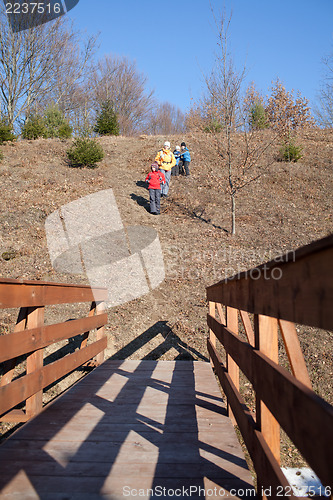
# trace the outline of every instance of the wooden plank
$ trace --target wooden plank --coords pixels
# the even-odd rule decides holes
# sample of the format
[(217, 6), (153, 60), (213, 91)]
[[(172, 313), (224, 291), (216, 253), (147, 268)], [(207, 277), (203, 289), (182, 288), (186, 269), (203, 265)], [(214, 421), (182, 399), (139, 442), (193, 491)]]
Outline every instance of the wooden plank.
[[(96, 340), (100, 340), (106, 336), (105, 325), (107, 322), (107, 318), (105, 322), (105, 323), (101, 325), (97, 328), (96, 336)], [(100, 316), (106, 311), (106, 306), (105, 302), (96, 302), (96, 314)], [(101, 365), (105, 359), (104, 350), (101, 351), (101, 352), (97, 354), (96, 359), (96, 363), (97, 365)]]
[[(215, 481), (201, 475), (197, 478), (193, 478), (177, 476), (171, 478), (165, 478), (157, 476), (155, 481), (152, 477), (153, 464), (146, 464), (145, 469), (150, 469), (150, 474), (139, 475), (139, 466), (137, 473), (132, 476), (127, 474), (123, 469), (122, 474), (101, 476), (84, 475), (83, 477), (62, 477), (60, 481), (56, 476), (39, 477), (34, 475), (32, 483), (21, 472), (13, 485), (9, 483), (9, 476), (5, 478), (9, 484), (6, 494), (3, 498), (45, 499), (62, 500), (69, 498), (73, 500), (120, 500), (124, 498), (147, 500), (159, 498), (177, 498), (181, 500), (189, 499), (194, 500), (218, 500), (222, 498), (233, 499), (244, 498), (244, 493), (248, 492), (249, 497), (255, 498), (255, 491), (245, 484), (244, 489), (240, 487), (240, 481), (234, 478), (222, 482), (225, 488), (220, 485), (219, 480)], [(241, 491), (241, 496), (237, 496), (237, 491)], [(203, 491), (209, 492), (206, 496)], [(101, 484), (104, 478), (105, 483)]]
[(26, 413), (22, 410), (16, 409), (6, 413), (2, 418), (1, 416), (0, 421), (7, 422), (17, 423), (24, 422), (28, 421), (30, 417), (28, 417)]
[[(238, 335), (238, 310), (228, 307), (226, 309), (226, 325), (228, 329), (232, 331), (236, 335)], [(229, 354), (227, 350), (227, 370), (231, 379), (238, 391), (239, 389), (239, 368), (233, 359)], [(232, 421), (235, 426), (236, 424), (236, 420), (228, 403), (228, 414)]]
[(292, 376), (288, 371), (277, 365), (263, 354), (253, 349), (248, 343), (241, 340), (218, 321), (214, 318), (208, 315), (207, 320), (209, 326), (239, 366), (242, 371), (252, 384), (260, 399), (262, 399), (271, 412), (298, 448), (312, 469), (316, 472), (322, 483), (333, 486), (333, 481), (330, 466), (333, 462), (333, 448), (329, 443), (333, 443), (333, 407), (307, 387)]
[[(209, 314), (215, 317), (215, 310), (216, 312), (215, 304), (214, 302), (209, 302)], [(216, 345), (216, 338), (213, 331), (211, 329), (209, 332), (209, 336), (213, 345)]]
[[(36, 476), (47, 477), (51, 475), (55, 475), (59, 477), (83, 477), (85, 476), (104, 477), (110, 473), (110, 463), (99, 461), (93, 462), (89, 461), (73, 462), (69, 471), (68, 467), (60, 468), (56, 462), (45, 457), (45, 460), (38, 460), (31, 461), (31, 465), (29, 471), (31, 475)], [(174, 477), (189, 478), (204, 476), (208, 476), (212, 479), (218, 479), (222, 475), (226, 476), (231, 473), (227, 470), (231, 463), (224, 459), (223, 464), (227, 469), (218, 468), (214, 463), (202, 460), (199, 456), (198, 462), (192, 462), (190, 469), (187, 463), (170, 463), (165, 461), (163, 469), (161, 466), (156, 472), (155, 479)], [(152, 474), (151, 469), (146, 462), (126, 463), (117, 461), (114, 467), (114, 474), (121, 477), (124, 473), (124, 465), (128, 477), (151, 477)], [(7, 460), (2, 465), (2, 476), (9, 475), (13, 466), (12, 460)], [(24, 459), (17, 459), (14, 466), (24, 469), (26, 462)], [(45, 445), (48, 445), (46, 440)]]
[(333, 301), (333, 235), (320, 241), (279, 258), (233, 278), (228, 279), (207, 288), (207, 299), (213, 302), (220, 303), (252, 313), (264, 315), (302, 324), (314, 326), (325, 329), (333, 330), (333, 309), (331, 305)]
[(92, 288), (88, 286), (67, 285), (51, 283), (20, 281), (9, 281), (1, 280), (0, 285), (0, 308), (27, 307), (37, 307), (45, 305), (50, 305), (81, 302), (103, 301), (107, 300), (107, 288)]
[[(250, 319), (248, 313), (244, 311), (240, 310), (239, 312), (247, 338), (249, 343), (254, 347), (255, 343), (255, 338), (254, 333)], [(223, 324), (223, 321), (220, 322)]]
[(107, 347), (107, 338), (105, 337), (81, 350), (68, 355), (63, 358), (43, 367), (42, 369), (26, 375), (5, 386), (0, 387), (0, 416), (18, 404), (30, 397), (41, 389), (46, 387), (95, 356), (102, 350)]
[[(209, 363), (180, 361), (174, 362), (140, 362), (128, 360), (124, 362), (108, 362), (96, 369), (58, 399), (46, 407), (41, 414), (23, 426), (0, 447), (0, 460), (4, 465), (0, 479), (0, 496), (35, 497), (46, 497), (50, 491), (53, 498), (64, 498), (75, 494), (77, 499), (118, 498), (123, 497), (123, 487), (128, 484), (133, 488), (164, 486), (171, 488), (198, 486), (220, 490), (225, 497), (239, 498), (238, 493), (243, 487), (255, 496), (249, 471), (232, 425), (225, 412), (214, 376)], [(86, 395), (86, 399), (72, 398), (73, 393)], [(160, 384), (154, 383), (153, 377), (161, 377)], [(191, 498), (200, 498), (192, 489)], [(181, 379), (184, 385), (181, 392), (178, 384)], [(205, 388), (199, 382), (205, 378)], [(218, 498), (214, 493), (207, 498)], [(178, 404), (182, 392), (183, 402)], [(171, 381), (162, 385), (165, 378)], [(126, 373), (126, 383), (122, 385)]]
[(60, 323), (31, 329), (9, 334), (5, 336), (0, 336), (0, 362), (25, 354), (34, 350), (43, 348), (53, 343), (58, 342), (90, 330), (101, 327), (107, 323), (107, 314), (99, 314), (94, 316), (72, 320), (64, 323)]
[[(81, 339), (80, 349), (86, 347), (87, 345), (90, 329), (88, 329), (82, 333), (84, 334), (83, 335)], [(88, 316), (88, 318), (90, 318), (94, 316), (96, 312), (96, 303), (93, 301), (91, 304), (90, 310)]]
[[(207, 347), (214, 364), (215, 369), (222, 387), (230, 402), (238, 425), (254, 465), (260, 484), (259, 491), (270, 488), (270, 497), (275, 498), (280, 497), (279, 492), (290, 491), (290, 486), (272, 452), (265, 440), (262, 434), (258, 429), (255, 421), (253, 415), (246, 405), (238, 390), (233, 383), (222, 361), (214, 347), (208, 339)], [(295, 498), (291, 491), (290, 497)]]
[[(255, 348), (268, 357), (269, 359), (278, 364), (278, 336), (277, 319), (255, 314), (254, 322), (255, 344)], [(258, 426), (262, 433), (264, 438), (272, 452), (279, 465), (280, 463), (280, 428), (279, 424), (268, 409), (266, 405), (256, 396), (256, 421)]]
[[(43, 403), (43, 392), (41, 386), (40, 389), (27, 399), (26, 404), (26, 413), (29, 418), (35, 415), (41, 411)], [(26, 372), (28, 376), (30, 373), (39, 372), (42, 370), (43, 364), (43, 349), (38, 349), (33, 352), (27, 356)], [(35, 328), (42, 327), (44, 320), (44, 307), (38, 307), (29, 309), (27, 317), (27, 328)]]
[(279, 324), (281, 333), (283, 339), (293, 375), (305, 385), (310, 388), (312, 388), (312, 386), (302, 351), (296, 329), (295, 324), (284, 320), (279, 320)]
[(220, 320), (220, 321), (222, 324), (226, 324), (225, 316), (223, 311), (222, 304), (218, 303), (216, 303), (216, 308), (218, 312)]
[[(3, 340), (5, 345), (0, 348), (0, 358), (2, 354), (4, 356), (2, 361), (5, 361), (3, 367), (3, 375), (0, 382), (0, 386), (10, 383), (13, 377), (16, 365), (16, 355), (11, 356), (7, 356), (7, 350), (11, 344), (7, 335), (12, 335), (8, 334), (0, 337), (0, 341)], [(28, 312), (28, 308), (20, 308), (16, 324), (14, 328), (14, 333), (24, 330), (26, 327), (27, 316)]]

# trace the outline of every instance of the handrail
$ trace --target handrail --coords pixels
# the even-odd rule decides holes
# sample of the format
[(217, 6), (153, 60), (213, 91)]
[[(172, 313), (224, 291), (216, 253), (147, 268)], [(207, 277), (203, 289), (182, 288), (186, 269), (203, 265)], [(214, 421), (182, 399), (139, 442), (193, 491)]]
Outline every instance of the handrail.
[[(0, 381), (0, 421), (13, 422), (24, 422), (41, 411), (43, 404), (43, 389), (84, 364), (95, 358), (94, 365), (102, 364), (104, 357), (104, 351), (107, 346), (107, 340), (104, 328), (107, 322), (107, 315), (105, 311), (105, 302), (107, 298), (107, 289), (88, 286), (37, 281), (19, 280), (0, 278), (0, 309), (19, 308), (18, 318), (13, 332), (0, 336), (0, 363), (3, 363), (3, 374)], [(91, 302), (90, 311), (86, 317), (49, 325), (44, 325), (44, 316), (45, 306), (60, 304), (70, 304)], [(80, 336), (80, 349), (44, 366), (44, 348), (63, 340), (69, 339), (75, 336)], [(13, 380), (16, 365), (20, 356), (26, 356), (26, 373)], [(88, 344), (90, 332), (96, 330), (95, 339)], [(25, 411), (20, 409), (12, 409), (25, 401)]]
[[(293, 498), (292, 490), (280, 467), (280, 425), (285, 431), (324, 485), (332, 490), (333, 484), (331, 469), (333, 461), (333, 406), (313, 392), (294, 323), (298, 323), (333, 330), (333, 312), (332, 308), (333, 290), (333, 236), (329, 236), (253, 269), (224, 280), (207, 288), (207, 298), (209, 302), (209, 311), (207, 318), (210, 334), (207, 345), (211, 361), (227, 399), (229, 413), (234, 423), (238, 425), (253, 462), (258, 481), (258, 495), (275, 498), (286, 496)], [(239, 391), (239, 369), (252, 384), (256, 399), (256, 410), (254, 415), (249, 409)], [(278, 329), (284, 342), (292, 373), (278, 365)], [(226, 354), (226, 367), (222, 360), (217, 345), (217, 341), (224, 346)], [(240, 320), (248, 341), (241, 340), (238, 334)], [(253, 326), (249, 314), (253, 314)]]

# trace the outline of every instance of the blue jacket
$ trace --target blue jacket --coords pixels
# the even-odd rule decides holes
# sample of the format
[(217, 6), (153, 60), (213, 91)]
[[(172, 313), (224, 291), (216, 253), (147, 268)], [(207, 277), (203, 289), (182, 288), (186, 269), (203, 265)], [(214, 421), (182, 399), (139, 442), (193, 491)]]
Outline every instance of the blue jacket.
[(190, 163), (191, 159), (190, 153), (188, 149), (188, 148), (185, 148), (184, 152), (181, 153), (181, 159), (184, 161), (189, 161)]
[(180, 158), (181, 154), (180, 151), (175, 150), (173, 153), (175, 157), (176, 161), (176, 165), (178, 165)]

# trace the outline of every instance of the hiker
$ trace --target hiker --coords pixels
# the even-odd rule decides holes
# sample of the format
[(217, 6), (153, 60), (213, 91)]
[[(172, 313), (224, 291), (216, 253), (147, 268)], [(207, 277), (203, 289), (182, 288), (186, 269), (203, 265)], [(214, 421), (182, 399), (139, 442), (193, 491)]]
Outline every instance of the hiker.
[(159, 166), (157, 162), (154, 162), (151, 166), (151, 172), (147, 176), (145, 180), (148, 184), (149, 195), (150, 199), (150, 213), (154, 215), (159, 215), (160, 213), (161, 186), (165, 185), (165, 177), (163, 173), (159, 170)]
[(174, 165), (176, 165), (176, 160), (173, 154), (170, 149), (170, 142), (166, 141), (163, 147), (157, 154), (155, 160), (158, 164), (161, 172), (165, 175), (165, 183), (162, 187), (161, 197), (166, 197), (168, 196), (170, 180), (171, 176), (171, 170)]
[(174, 149), (173, 154), (176, 160), (176, 165), (172, 167), (171, 171), (171, 175), (176, 176), (180, 175), (179, 174), (179, 162), (181, 153), (180, 151), (181, 147), (177, 145), (175, 148), (175, 151)]
[(188, 176), (190, 175), (189, 167), (191, 160), (190, 152), (189, 151), (187, 147), (185, 142), (182, 142), (181, 145), (181, 154), (180, 159), (182, 163), (182, 167), (183, 165), (185, 170), (185, 175)]

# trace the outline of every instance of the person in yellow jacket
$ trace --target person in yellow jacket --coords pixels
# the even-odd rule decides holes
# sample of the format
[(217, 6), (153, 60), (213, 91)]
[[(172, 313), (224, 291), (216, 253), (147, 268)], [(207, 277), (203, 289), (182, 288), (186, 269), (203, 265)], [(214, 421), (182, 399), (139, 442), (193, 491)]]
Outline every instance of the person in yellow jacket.
[(165, 178), (165, 183), (162, 187), (161, 196), (163, 197), (167, 197), (169, 190), (170, 181), (171, 175), (171, 171), (172, 167), (176, 165), (176, 161), (175, 157), (170, 148), (170, 142), (166, 141), (164, 144), (163, 149), (159, 151), (154, 160), (159, 164), (159, 170), (164, 174)]

